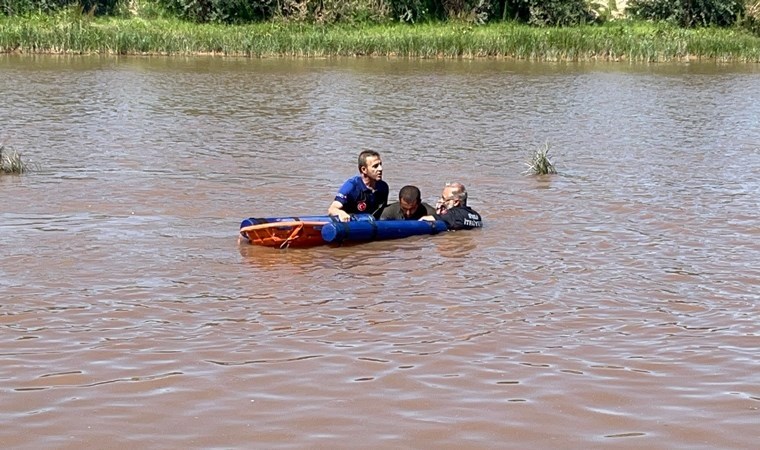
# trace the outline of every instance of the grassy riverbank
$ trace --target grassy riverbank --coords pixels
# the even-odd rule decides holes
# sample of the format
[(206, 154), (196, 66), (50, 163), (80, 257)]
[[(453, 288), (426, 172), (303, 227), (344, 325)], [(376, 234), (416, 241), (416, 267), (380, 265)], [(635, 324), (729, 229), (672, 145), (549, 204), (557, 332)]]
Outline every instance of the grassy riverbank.
[(673, 26), (621, 21), (606, 24), (559, 28), (541, 28), (511, 23), (498, 23), (479, 26), (447, 23), (344, 26), (336, 25), (329, 26), (273, 23), (234, 26), (228, 25), (193, 24), (170, 19), (139, 19), (96, 18), (62, 15), (59, 16), (0, 17), (0, 53), (137, 54), (180, 55), (205, 54), (256, 57), (390, 56), (424, 58), (455, 58), (500, 57), (547, 61), (605, 60), (643, 62), (677, 61), (701, 59), (760, 63), (760, 37), (735, 29), (702, 28), (686, 29)]

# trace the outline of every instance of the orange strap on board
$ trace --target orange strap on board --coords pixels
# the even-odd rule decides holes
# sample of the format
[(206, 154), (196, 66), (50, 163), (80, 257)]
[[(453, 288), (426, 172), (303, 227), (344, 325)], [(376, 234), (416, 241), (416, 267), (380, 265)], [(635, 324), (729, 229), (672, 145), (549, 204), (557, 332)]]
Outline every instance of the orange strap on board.
[(317, 226), (324, 225), (324, 222), (286, 221), (274, 222), (252, 225), (241, 228), (240, 232), (246, 235), (251, 243), (259, 245), (286, 248), (293, 242), (299, 238), (305, 226)]

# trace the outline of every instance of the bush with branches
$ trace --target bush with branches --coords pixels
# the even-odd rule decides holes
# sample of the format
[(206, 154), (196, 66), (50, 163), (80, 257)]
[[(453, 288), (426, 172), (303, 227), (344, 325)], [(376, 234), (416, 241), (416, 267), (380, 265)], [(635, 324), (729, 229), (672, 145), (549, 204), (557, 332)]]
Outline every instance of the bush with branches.
[(631, 0), (628, 4), (628, 12), (635, 18), (658, 21), (667, 21), (683, 27), (712, 26), (719, 26), (723, 27), (733, 25), (744, 12), (745, 5), (743, 0)]
[[(382, 23), (390, 21), (399, 21), (412, 23), (453, 20), (479, 24), (500, 20), (512, 20), (536, 26), (571, 26), (608, 19), (619, 2), (603, 0), (0, 0), (0, 13), (8, 16), (35, 13), (50, 13), (72, 7), (83, 14), (106, 15), (131, 15), (139, 11), (152, 11), (152, 15), (167, 13), (181, 19), (198, 23), (216, 23), (235, 24), (275, 20), (315, 23)], [(760, 0), (628, 0), (626, 11), (633, 18), (670, 22), (685, 27), (739, 25), (760, 34)]]
[(513, 17), (519, 21), (538, 26), (571, 26), (590, 22), (594, 20), (590, 3), (585, 0), (508, 0), (508, 5)]

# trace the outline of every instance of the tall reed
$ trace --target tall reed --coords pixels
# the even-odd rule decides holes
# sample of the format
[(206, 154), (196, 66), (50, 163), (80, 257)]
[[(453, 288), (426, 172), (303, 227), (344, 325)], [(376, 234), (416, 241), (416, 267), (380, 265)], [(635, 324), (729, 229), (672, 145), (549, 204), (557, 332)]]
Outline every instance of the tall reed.
[(14, 149), (6, 146), (0, 143), (0, 172), (10, 174), (20, 174), (25, 172), (28, 170), (28, 166), (22, 159), (19, 153)]
[(553, 174), (557, 174), (557, 170), (549, 158), (549, 154), (550, 148), (548, 142), (543, 145), (535, 149), (530, 159), (526, 164), (528, 167), (524, 174), (542, 175)]

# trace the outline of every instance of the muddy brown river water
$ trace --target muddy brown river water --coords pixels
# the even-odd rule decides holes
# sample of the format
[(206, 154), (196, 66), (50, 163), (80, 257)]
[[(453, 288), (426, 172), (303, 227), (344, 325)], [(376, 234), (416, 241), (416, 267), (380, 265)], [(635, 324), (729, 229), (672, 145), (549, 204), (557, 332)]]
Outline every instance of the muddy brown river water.
[[(36, 169), (25, 175), (0, 175), (0, 447), (17, 449), (340, 448), (757, 448), (760, 432), (760, 65), (696, 64), (543, 64), (523, 62), (356, 59), (328, 60), (0, 56), (0, 142), (19, 151)], [(365, 147), (381, 151), (392, 196), (403, 184), (418, 184), (425, 200), (434, 202), (445, 181), (461, 180), (470, 189), (470, 204), (484, 216), (484, 229), (341, 247), (275, 250), (236, 244), (237, 229), (242, 218), (324, 213), (342, 180), (354, 174), (356, 154)], [(547, 143), (560, 174), (536, 178), (522, 174), (533, 150)]]

